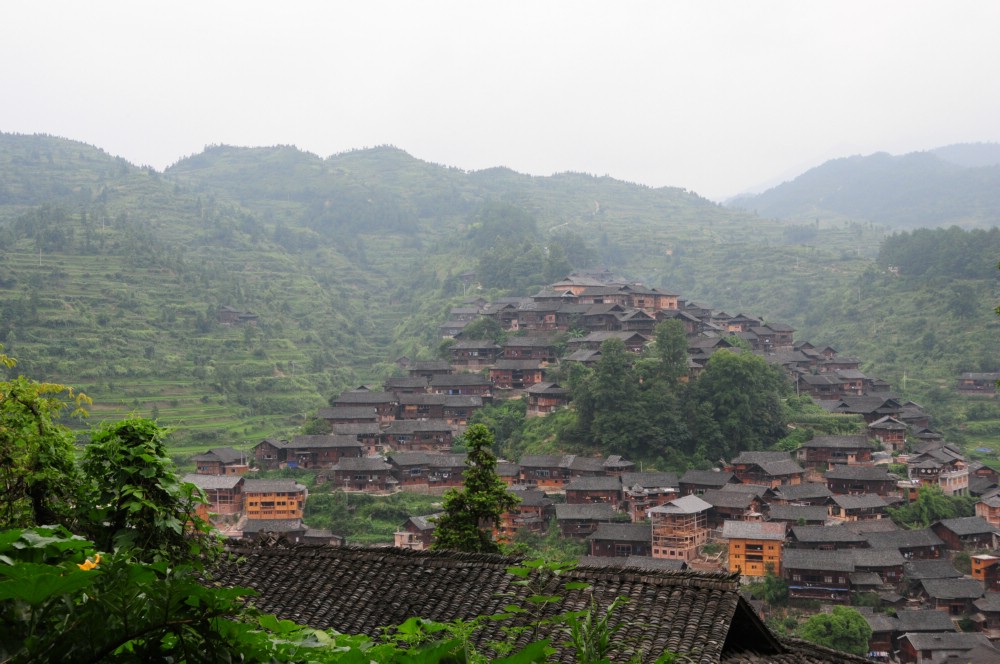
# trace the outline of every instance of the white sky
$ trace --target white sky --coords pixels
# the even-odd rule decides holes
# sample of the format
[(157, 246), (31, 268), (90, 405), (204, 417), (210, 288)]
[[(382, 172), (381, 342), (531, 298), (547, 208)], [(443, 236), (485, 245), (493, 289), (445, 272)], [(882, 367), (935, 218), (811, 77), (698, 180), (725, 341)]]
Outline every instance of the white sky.
[(903, 153), (959, 142), (1000, 141), (1000, 2), (893, 0), (675, 2), (466, 0), (277, 2), (204, 0), (92, 1), (7, 0), (0, 17), (0, 131), (52, 134), (90, 143), (136, 163), (162, 168), (213, 143), (247, 146), (287, 144), (324, 156), (355, 148), (391, 143), (420, 159), (471, 170), (501, 165), (536, 175), (573, 170), (659, 186), (682, 186), (714, 199), (793, 176), (829, 158), (880, 151)]

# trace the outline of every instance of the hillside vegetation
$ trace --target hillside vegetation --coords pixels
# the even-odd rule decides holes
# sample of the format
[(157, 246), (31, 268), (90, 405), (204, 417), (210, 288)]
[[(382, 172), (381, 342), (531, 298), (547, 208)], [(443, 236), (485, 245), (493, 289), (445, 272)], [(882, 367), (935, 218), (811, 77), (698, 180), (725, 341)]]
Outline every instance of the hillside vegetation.
[[(841, 353), (862, 356), (874, 373), (921, 397), (945, 386), (953, 371), (988, 366), (997, 352), (991, 312), (996, 299), (994, 278), (979, 273), (937, 285), (901, 272), (897, 277), (875, 259), (887, 229), (872, 222), (827, 221), (785, 222), (724, 208), (682, 189), (648, 187), (574, 172), (538, 178), (499, 168), (471, 173), (421, 161), (393, 147), (381, 147), (322, 158), (288, 146), (264, 148), (211, 147), (161, 172), (132, 165), (93, 147), (61, 138), (2, 134), (0, 138), (0, 338), (25, 373), (75, 385), (94, 397), (94, 418), (115, 420), (134, 410), (175, 429), (173, 440), (194, 447), (251, 442), (268, 435), (288, 436), (334, 393), (391, 375), (397, 357), (432, 357), (447, 310), (469, 296), (529, 295), (564, 269), (595, 267), (722, 309), (752, 313), (797, 326), (797, 337), (835, 345)], [(257, 325), (221, 325), (216, 318), (222, 305), (257, 314)], [(966, 316), (960, 326), (949, 312), (951, 288), (963, 288)]]

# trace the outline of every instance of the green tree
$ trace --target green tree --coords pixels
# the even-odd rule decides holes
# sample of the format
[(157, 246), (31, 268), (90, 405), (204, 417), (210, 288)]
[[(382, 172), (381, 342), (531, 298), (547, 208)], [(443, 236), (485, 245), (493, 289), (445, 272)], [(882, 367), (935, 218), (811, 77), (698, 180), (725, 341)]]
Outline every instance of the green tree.
[(500, 552), (499, 545), (493, 540), (492, 529), (498, 526), (501, 515), (518, 504), (519, 499), (507, 491), (507, 487), (497, 474), (497, 461), (492, 451), (493, 437), (488, 428), (480, 423), (469, 426), (464, 437), (468, 455), (461, 488), (448, 490), (444, 495), (443, 514), (437, 518), (433, 548), (473, 552)]
[(712, 357), (690, 391), (690, 397), (694, 403), (708, 403), (713, 421), (719, 426), (721, 447), (714, 447), (704, 450), (711, 460), (731, 458), (736, 452), (747, 450), (764, 450), (785, 436), (785, 420), (781, 399), (789, 390), (788, 383), (778, 369), (769, 365), (759, 356), (728, 351), (717, 351)]
[(687, 374), (688, 355), (687, 350), (687, 338), (682, 322), (675, 320), (670, 320), (659, 324), (655, 329), (655, 354), (659, 362), (659, 373), (666, 379), (675, 381)]
[(974, 515), (975, 498), (959, 496), (947, 496), (938, 485), (925, 485), (918, 488), (917, 497), (912, 503), (899, 508), (889, 508), (889, 515), (897, 524), (913, 528), (924, 528), (942, 519), (970, 516)]
[[(68, 407), (72, 407), (72, 415), (84, 415), (83, 407), (91, 401), (86, 396), (60, 384), (36, 382), (21, 375), (11, 380), (0, 382), (0, 508), (0, 527), (21, 527), (69, 522), (72, 517), (80, 481), (75, 462), (72, 431), (55, 421)], [(17, 363), (2, 353), (0, 345), (0, 366), (11, 368)]]
[(180, 481), (167, 454), (164, 439), (166, 431), (149, 419), (134, 417), (96, 429), (85, 451), (82, 466), (88, 483), (87, 510), (88, 533), (100, 549), (106, 551), (118, 548), (133, 550), (143, 560), (169, 559), (176, 560), (189, 558), (207, 543), (208, 524), (195, 513), (197, 505), (205, 502), (194, 485)]
[(837, 606), (829, 613), (820, 613), (812, 616), (799, 628), (798, 636), (811, 642), (855, 655), (865, 655), (868, 651), (868, 644), (872, 631), (864, 617), (856, 610), (849, 607)]

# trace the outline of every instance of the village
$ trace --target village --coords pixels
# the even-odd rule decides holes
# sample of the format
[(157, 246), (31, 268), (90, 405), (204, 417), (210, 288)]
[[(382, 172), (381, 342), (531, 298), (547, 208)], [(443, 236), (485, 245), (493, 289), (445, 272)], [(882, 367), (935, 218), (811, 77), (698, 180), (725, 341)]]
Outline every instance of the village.
[[(652, 341), (657, 324), (679, 320), (688, 337), (688, 380), (697, 376), (714, 352), (750, 350), (784, 371), (799, 395), (808, 395), (829, 413), (855, 416), (861, 430), (849, 435), (817, 435), (793, 451), (749, 451), (721, 461), (716, 469), (678, 473), (643, 469), (622, 456), (528, 455), (498, 463), (499, 476), (522, 501), (503, 517), (494, 537), (511, 542), (518, 532), (546, 533), (554, 523), (561, 537), (587, 543), (581, 566), (732, 572), (751, 582), (775, 576), (787, 585), (788, 604), (811, 610), (830, 605), (856, 605), (872, 627), (868, 656), (882, 661), (929, 662), (955, 655), (968, 662), (1000, 660), (1000, 542), (1000, 487), (996, 470), (967, 458), (931, 427), (930, 416), (917, 404), (895, 398), (888, 383), (860, 372), (860, 359), (839, 356), (836, 349), (794, 340), (792, 327), (745, 315), (713, 311), (661, 290), (576, 274), (526, 298), (471, 299), (454, 308), (439, 333), (448, 340), (449, 360), (398, 360), (400, 373), (382, 384), (345, 391), (317, 413), (330, 433), (262, 440), (248, 453), (222, 447), (192, 457), (197, 471), (184, 477), (204, 491), (209, 501), (206, 512), (227, 536), (235, 538), (283, 538), (293, 543), (344, 545), (342, 535), (304, 525), (307, 486), (293, 478), (250, 479), (251, 469), (315, 473), (316, 482), (344, 492), (385, 495), (403, 491), (438, 495), (461, 484), (466, 455), (452, 450), (476, 410), (488, 404), (517, 397), (526, 401), (528, 417), (543, 417), (570, 404), (570, 390), (547, 378), (563, 363), (595, 364), (606, 339), (620, 339), (628, 350), (640, 354)], [(940, 519), (924, 528), (906, 529), (891, 521), (888, 510), (914, 502), (921, 487), (936, 487), (946, 496), (976, 496), (975, 516)], [(393, 546), (420, 550), (434, 542), (434, 514), (417, 514), (400, 524)], [(504, 343), (462, 337), (463, 329), (484, 318), (509, 333)], [(993, 375), (964, 374), (958, 389), (993, 393)], [(757, 602), (761, 614), (772, 609)]]

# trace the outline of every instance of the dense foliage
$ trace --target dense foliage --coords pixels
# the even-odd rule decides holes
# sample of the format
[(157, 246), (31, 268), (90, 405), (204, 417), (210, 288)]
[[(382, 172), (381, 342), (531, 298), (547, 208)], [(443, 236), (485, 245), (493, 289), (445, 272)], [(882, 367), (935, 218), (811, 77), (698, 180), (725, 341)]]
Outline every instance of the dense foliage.
[(488, 428), (481, 424), (473, 424), (466, 431), (463, 437), (467, 451), (466, 468), (463, 474), (462, 487), (449, 489), (444, 495), (442, 513), (436, 520), (433, 548), (468, 552), (499, 553), (501, 548), (493, 538), (493, 530), (499, 526), (500, 515), (514, 508), (520, 500), (508, 491), (506, 485), (497, 474), (497, 461), (493, 451), (494, 439)]
[(855, 655), (866, 655), (868, 651), (868, 643), (873, 631), (863, 616), (852, 607), (836, 606), (828, 613), (819, 613), (812, 616), (799, 628), (798, 635), (811, 642)]

